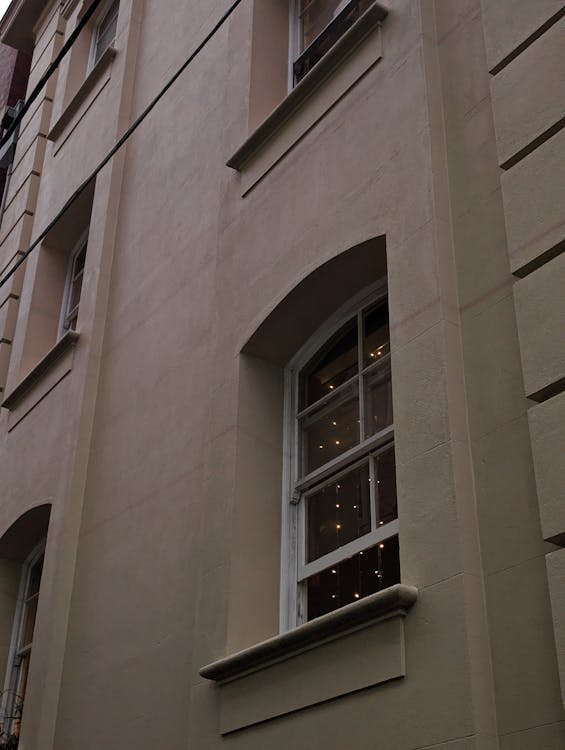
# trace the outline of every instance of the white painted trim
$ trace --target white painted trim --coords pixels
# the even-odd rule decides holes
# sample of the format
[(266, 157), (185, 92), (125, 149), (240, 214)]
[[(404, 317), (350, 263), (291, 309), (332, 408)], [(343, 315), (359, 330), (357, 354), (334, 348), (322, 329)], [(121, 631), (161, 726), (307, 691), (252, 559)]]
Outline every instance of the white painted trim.
[(15, 662), (18, 650), (17, 646), (21, 633), (26, 593), (31, 569), (40, 556), (45, 553), (46, 545), (46, 538), (37, 544), (22, 565), (18, 595), (7, 662), (7, 666), (3, 690), (0, 703), (0, 720), (13, 710), (11, 704), (15, 696), (13, 692), (17, 679), (16, 666)]
[(341, 472), (341, 467), (349, 467), (360, 458), (380, 448), (385, 448), (393, 443), (394, 435), (394, 426), (391, 425), (385, 429), (355, 446), (312, 472), (301, 479), (295, 481), (295, 489), (302, 493), (321, 483), (327, 477), (336, 475), (336, 472)]
[[(337, 405), (342, 402), (337, 397), (343, 392), (354, 386), (357, 380), (360, 393), (362, 391), (364, 378), (371, 375), (373, 371), (379, 369), (385, 363), (390, 362), (390, 353), (381, 358), (362, 369), (361, 372), (356, 374), (330, 392), (323, 396), (314, 403), (306, 407), (296, 414), (296, 418), (300, 420), (310, 414), (318, 411), (324, 404), (328, 404), (335, 399)], [(363, 413), (363, 409), (360, 409), (360, 418)]]
[[(105, 19), (115, 1), (116, 0), (107, 0), (95, 14), (91, 22), (93, 26), (86, 72), (86, 77), (92, 71), (98, 61), (96, 60), (96, 56), (100, 26)], [(118, 28), (121, 3), (118, 0), (118, 10), (116, 26), (116, 34), (113, 41), (107, 46), (112, 47), (114, 44)]]
[[(65, 284), (59, 319), (57, 340), (59, 341), (67, 332), (64, 324), (68, 313), (67, 309), (70, 291), (72, 276), (72, 271), (75, 259), (84, 247), (88, 247), (88, 242), (89, 228), (86, 228), (75, 245), (72, 249), (69, 255)], [(86, 270), (86, 258), (85, 260), (85, 269), (83, 272), (83, 284), (84, 282), (84, 274)]]
[[(280, 632), (286, 632), (296, 626), (297, 594), (294, 583), (296, 579), (296, 568), (297, 508), (295, 503), (285, 501), (293, 484), (291, 454), (293, 435), (285, 426), (293, 423), (293, 396), (294, 390), (292, 386), (293, 373), (289, 370), (284, 371), (284, 423), (285, 427), (283, 431), (283, 496), (281, 526), (281, 574), (280, 593), (279, 626)], [(294, 621), (291, 617), (290, 613), (294, 613)]]
[(298, 56), (297, 51), (299, 48), (299, 13), (298, 8), (299, 0), (289, 0), (289, 48), (288, 71), (288, 91), (290, 92), (294, 87), (294, 73), (293, 69), (294, 63)]

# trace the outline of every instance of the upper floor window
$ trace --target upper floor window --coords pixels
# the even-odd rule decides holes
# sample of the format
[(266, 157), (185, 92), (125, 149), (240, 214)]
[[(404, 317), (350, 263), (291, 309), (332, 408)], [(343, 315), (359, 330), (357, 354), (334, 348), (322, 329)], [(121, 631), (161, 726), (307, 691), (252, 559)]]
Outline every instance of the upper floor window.
[(116, 36), (119, 6), (119, 0), (115, 0), (105, 7), (103, 14), (94, 31), (91, 51), (89, 69), (93, 68), (106, 50), (113, 45)]
[(289, 406), (290, 498), (295, 510), (288, 533), (296, 537), (290, 548), (296, 550), (296, 578), (289, 583), (296, 591), (294, 620), (299, 624), (400, 582), (399, 557), (388, 310), (385, 295), (360, 308), (312, 350), (307, 348), (306, 359), (288, 371), (287, 396)]
[(16, 615), (12, 640), (12, 656), (6, 679), (2, 708), (3, 720), (0, 729), (0, 738), (6, 742), (8, 747), (17, 747), (26, 693), (38, 605), (43, 567), (45, 543), (41, 543), (24, 564), (20, 589), (20, 595)]
[(59, 338), (68, 330), (76, 330), (86, 257), (87, 247), (87, 237), (86, 233), (77, 244), (70, 256), (64, 292), (59, 332)]
[(374, 0), (291, 0), (291, 8), (293, 12), (294, 40), (293, 64), (292, 68), (294, 85), (298, 83), (340, 38), (374, 2)]

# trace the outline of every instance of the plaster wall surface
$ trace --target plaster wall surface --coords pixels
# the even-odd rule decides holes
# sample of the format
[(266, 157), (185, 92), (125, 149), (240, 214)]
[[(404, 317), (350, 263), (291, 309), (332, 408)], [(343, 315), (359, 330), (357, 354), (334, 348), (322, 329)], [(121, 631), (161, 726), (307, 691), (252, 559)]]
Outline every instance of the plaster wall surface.
[[(332, 105), (315, 120), (307, 98), (291, 124), (311, 123), (289, 144), (281, 127), (238, 173), (225, 165), (258, 123), (259, 60), (266, 50), (252, 40), (258, 0), (244, 0), (98, 178), (86, 207), (73, 222), (90, 228), (76, 343), (62, 358), (64, 375), (45, 395), (37, 383), (0, 420), (0, 538), (25, 510), (42, 501), (53, 504), (22, 745), (36, 750), (152, 747), (251, 750), (361, 748), (479, 750), (561, 750), (565, 729), (555, 636), (554, 577), (549, 581), (544, 556), (557, 548), (542, 535), (522, 366), (524, 330), (517, 321), (499, 164), (503, 159), (495, 88), (487, 71), (541, 21), (520, 3), (520, 32), (500, 30), (501, 4), (471, 0), (389, 0), (387, 18), (368, 40), (381, 39), (382, 53), (343, 93), (338, 70), (320, 84)], [(398, 677), (300, 710), (277, 699), (311, 672), (343, 680), (327, 646), (257, 678), (271, 684), (258, 707), (270, 720), (253, 719), (237, 680), (230, 685), (233, 733), (221, 723), (227, 693), (198, 676), (201, 666), (279, 633), (283, 361), (241, 351), (260, 325), (270, 335), (269, 316), (328, 262), (329, 268), (362, 242), (388, 278), (402, 581), (419, 589), (418, 600), (403, 622)], [(36, 141), (42, 148), (28, 236), (42, 229), (227, 8), (221, 0), (167, 1), (121, 0), (114, 56), (78, 103), (72, 58), (61, 67)], [(49, 348), (34, 320), (43, 275), (38, 254), (29, 258), (21, 280), (6, 393)], [(44, 60), (71, 31), (83, 4), (77, 2), (63, 19), (59, 3), (46, 3), (34, 60)], [(381, 658), (378, 623), (348, 637), (356, 650), (372, 645), (367, 660)], [(296, 349), (310, 335), (292, 320), (269, 351)], [(337, 277), (308, 302), (327, 305), (328, 315), (341, 305)], [(505, 109), (505, 144), (525, 138), (522, 124)], [(273, 33), (289, 34), (282, 1), (269, 16)], [(285, 154), (255, 180), (262, 158), (282, 150)], [(66, 252), (66, 230), (50, 238)], [(360, 47), (352, 51), (346, 63), (354, 70)], [(358, 291), (379, 278), (357, 279)], [(559, 334), (548, 329), (544, 347)], [(0, 619), (0, 669), (4, 630)], [(527, 290), (534, 274), (519, 282)]]
[[(503, 4), (485, 2), (485, 34), (487, 41), (508, 39), (514, 34), (515, 50), (492, 68), (491, 86), (499, 161), (506, 168), (501, 180), (511, 269), (518, 278), (514, 285), (514, 304), (525, 394), (541, 404), (534, 406), (529, 402), (529, 425), (542, 538), (562, 546), (564, 530), (559, 515), (559, 475), (562, 462), (559, 458), (552, 462), (550, 456), (563, 452), (563, 438), (557, 429), (563, 386), (562, 278), (564, 209), (562, 205), (552, 205), (562, 190), (562, 177), (559, 171), (563, 150), (559, 148), (563, 131), (562, 96), (558, 93), (564, 86), (563, 70), (551, 73), (553, 64), (559, 67), (560, 41), (563, 31), (563, 6), (540, 3), (528, 8), (518, 5), (511, 25), (505, 27)], [(536, 562), (528, 573), (537, 577), (538, 590), (544, 590), (548, 581), (553, 606), (536, 625), (548, 632), (552, 628), (557, 649), (557, 665), (562, 675), (563, 667), (559, 591), (563, 581), (552, 562), (560, 559), (561, 550), (545, 545), (546, 571)], [(546, 695), (543, 711), (549, 711), (548, 725), (559, 724), (559, 710), (551, 709)], [(533, 736), (530, 731), (520, 729), (516, 739), (518, 743)], [(548, 741), (540, 727), (536, 732), (540, 742)], [(545, 670), (551, 669), (552, 656), (546, 654)], [(536, 514), (532, 506), (532, 522), (536, 525)], [(526, 181), (530, 200), (525, 199)], [(515, 33), (521, 27), (521, 39)], [(501, 594), (495, 585), (496, 597)]]

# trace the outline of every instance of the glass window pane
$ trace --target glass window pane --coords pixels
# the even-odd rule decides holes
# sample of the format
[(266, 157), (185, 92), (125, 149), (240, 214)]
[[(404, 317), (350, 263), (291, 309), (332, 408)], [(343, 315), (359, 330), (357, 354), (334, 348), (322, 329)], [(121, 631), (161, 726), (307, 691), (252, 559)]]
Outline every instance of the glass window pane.
[(119, 6), (119, 2), (114, 2), (100, 23), (97, 30), (96, 46), (94, 63), (98, 61), (104, 52), (114, 41), (116, 33)]
[(375, 472), (377, 481), (376, 492), (378, 518), (379, 526), (396, 519), (398, 515), (397, 508), (396, 478), (395, 465), (395, 456), (394, 447), (391, 448), (377, 455), (375, 459)]
[(302, 23), (301, 50), (304, 50), (333, 19), (340, 11), (344, 7), (348, 4), (349, 0), (300, 0), (300, 16)]
[(82, 275), (72, 281), (71, 286), (69, 292), (69, 299), (67, 308), (69, 314), (78, 306), (80, 299), (82, 284)]
[(365, 464), (340, 477), (307, 498), (307, 537), (308, 543), (307, 558), (310, 562), (362, 536), (371, 530), (369, 466)]
[[(350, 25), (372, 4), (373, 0), (300, 0), (300, 15), (302, 32), (300, 40), (301, 46), (301, 51), (305, 50), (328, 25), (343, 11), (349, 6), (350, 13), (352, 17), (346, 25), (346, 29)], [(337, 38), (344, 32), (339, 28)], [(335, 43), (336, 39), (331, 42)]]
[(65, 328), (75, 330), (78, 316), (78, 310), (82, 287), (86, 254), (86, 243), (74, 258), (71, 269), (70, 282), (66, 307)]
[(300, 82), (304, 77), (354, 24), (373, 3), (373, 0), (301, 0), (300, 6), (299, 29), (299, 55), (293, 67), (295, 83)]
[(308, 620), (312, 619), (400, 582), (399, 548), (398, 537), (392, 537), (384, 542), (337, 564), (308, 579), (306, 583), (307, 593)]
[(23, 623), (20, 640), (18, 648), (22, 649), (31, 645), (33, 640), (33, 636), (37, 611), (38, 599), (38, 595), (34, 595), (31, 599), (27, 600), (25, 606)]
[(347, 392), (306, 417), (301, 420), (302, 442), (302, 475), (307, 474), (338, 456), (358, 443), (360, 438), (358, 389), (356, 384), (350, 388), (346, 388)]
[(392, 389), (390, 361), (365, 376), (364, 380), (365, 390), (365, 438), (369, 437), (381, 431), (393, 423)]
[(30, 570), (28, 587), (26, 595), (28, 597), (39, 592), (41, 577), (43, 568), (43, 564), (44, 556), (42, 555), (33, 565)]
[(77, 276), (82, 273), (85, 264), (86, 250), (86, 245), (84, 245), (82, 249), (78, 252), (74, 259), (72, 275), (73, 278)]
[(364, 367), (376, 362), (390, 352), (390, 341), (389, 324), (388, 305), (385, 301), (370, 309), (364, 315)]
[(20, 657), (20, 664), (18, 676), (18, 680), (10, 712), (11, 724), (11, 732), (19, 737), (21, 723), (24, 707), (24, 702), (26, 693), (29, 670), (30, 658), (30, 653)]
[(41, 556), (31, 568), (30, 571), (25, 595), (22, 627), (18, 646), (19, 650), (32, 644), (38, 603), (39, 593), (43, 564), (43, 556)]
[(302, 370), (300, 376), (300, 409), (306, 408), (348, 380), (358, 372), (358, 353), (357, 324), (356, 319), (353, 319), (345, 326), (328, 342)]

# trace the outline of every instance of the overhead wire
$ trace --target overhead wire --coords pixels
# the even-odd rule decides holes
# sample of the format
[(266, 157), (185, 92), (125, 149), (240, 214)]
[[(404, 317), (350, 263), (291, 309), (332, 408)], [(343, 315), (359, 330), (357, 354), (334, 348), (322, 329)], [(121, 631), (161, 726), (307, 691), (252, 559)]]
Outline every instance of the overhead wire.
[(23, 104), (6, 129), (0, 141), (0, 150), (9, 140), (21, 122), (23, 118), (48, 82), (51, 77), (74, 44), (79, 35), (91, 18), (102, 1), (103, 0), (93, 0), (85, 13), (80, 19), (76, 27), (57, 55), (55, 59), (49, 66), (34, 88), (32, 92)]
[(120, 138), (108, 153), (85, 180), (79, 186), (56, 215), (41, 232), (29, 247), (9, 270), (0, 281), (0, 288), (2, 288), (53, 228), (73, 203), (84, 191), (92, 181), (127, 141), (172, 86), (213, 37), (241, 3), (243, 0), (235, 0), (232, 4), (184, 62)]

